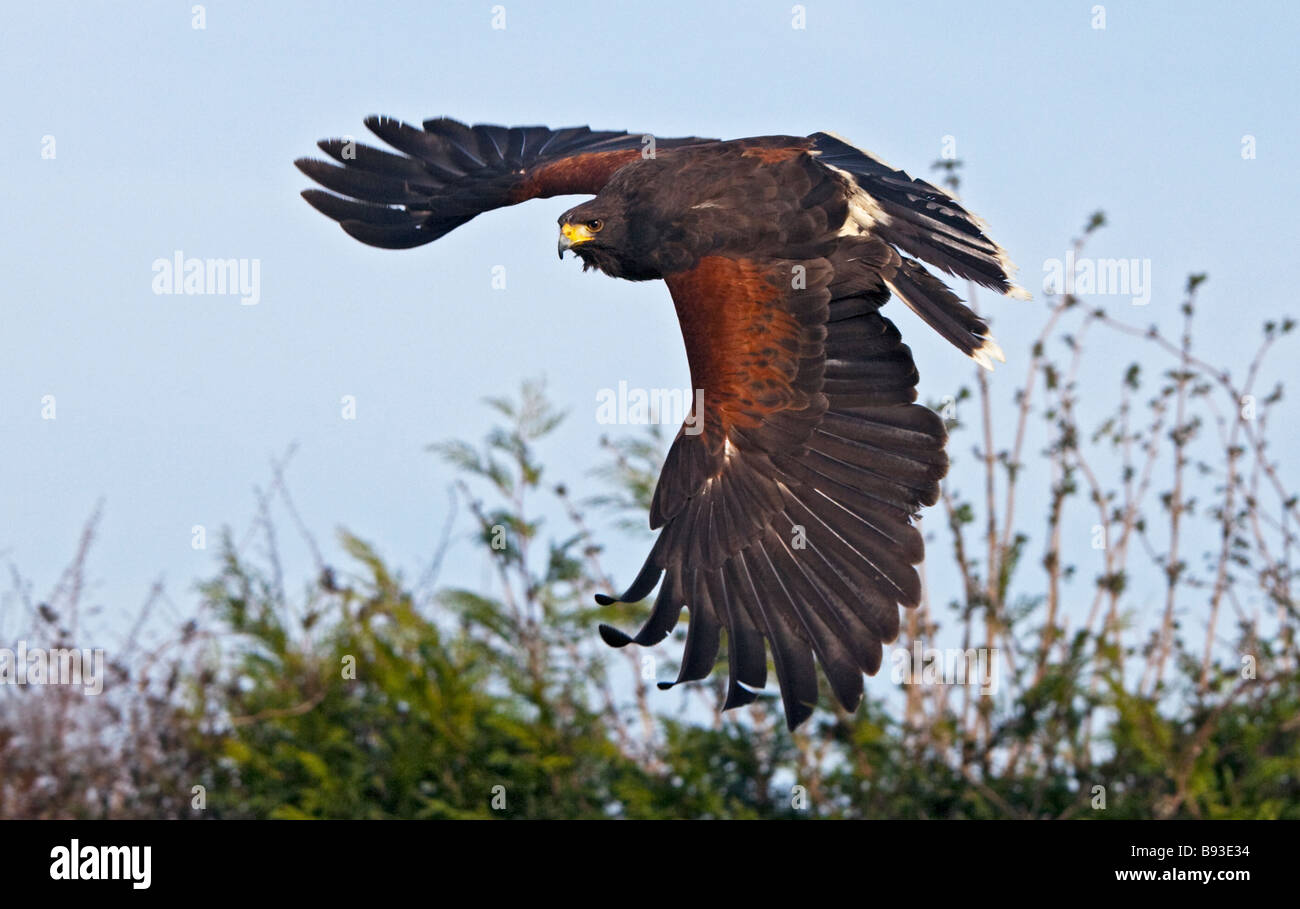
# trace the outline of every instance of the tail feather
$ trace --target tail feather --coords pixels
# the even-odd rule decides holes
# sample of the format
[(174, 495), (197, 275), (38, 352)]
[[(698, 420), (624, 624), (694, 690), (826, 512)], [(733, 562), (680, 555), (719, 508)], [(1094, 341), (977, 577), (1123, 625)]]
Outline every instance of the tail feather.
[(1013, 283), (1015, 268), (1004, 250), (987, 235), (987, 226), (944, 190), (893, 168), (871, 154), (829, 133), (816, 133), (811, 137), (821, 163), (842, 173), (863, 196), (860, 207), (866, 227), (902, 252), (916, 257), (961, 278), (965, 278), (1015, 298), (1028, 299), (1028, 292)]
[(914, 260), (903, 258), (892, 276), (885, 281), (895, 295), (943, 337), (984, 368), (992, 370), (994, 359), (1005, 363), (1005, 357), (1000, 347), (993, 338), (985, 321), (968, 307), (947, 286)]

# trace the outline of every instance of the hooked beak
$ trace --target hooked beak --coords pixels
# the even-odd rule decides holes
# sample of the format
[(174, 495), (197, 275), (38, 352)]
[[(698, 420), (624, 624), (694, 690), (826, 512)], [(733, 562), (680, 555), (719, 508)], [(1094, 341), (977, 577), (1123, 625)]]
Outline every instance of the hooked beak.
[(563, 260), (563, 253), (582, 243), (590, 241), (595, 235), (584, 225), (577, 225), (566, 223), (561, 226), (557, 250), (559, 258)]

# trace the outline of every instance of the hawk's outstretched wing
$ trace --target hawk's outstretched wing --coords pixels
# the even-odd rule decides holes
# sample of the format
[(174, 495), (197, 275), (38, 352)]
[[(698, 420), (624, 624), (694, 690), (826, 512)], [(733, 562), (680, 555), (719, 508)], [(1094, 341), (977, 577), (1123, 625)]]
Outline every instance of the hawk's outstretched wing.
[[(321, 140), (317, 145), (339, 165), (306, 157), (295, 162), (299, 169), (333, 193), (310, 188), (301, 194), (313, 207), (339, 223), (347, 233), (366, 244), (386, 248), (408, 248), (432, 242), (482, 212), (536, 198), (568, 194), (597, 194), (619, 168), (642, 157), (648, 147), (647, 136), (577, 127), (554, 130), (542, 127), (469, 126), (448, 118), (427, 119), (421, 129), (388, 117), (370, 116), (365, 125), (383, 141), (403, 154), (396, 154), (344, 139)], [(669, 149), (713, 140), (689, 138), (654, 140), (654, 149)]]
[[(719, 631), (726, 627), (731, 680), (725, 707), (751, 702), (766, 680), (765, 639), (770, 643), (790, 729), (810, 715), (819, 695), (813, 656), (822, 664), (838, 702), (852, 711), (863, 692), (862, 672), (874, 674), (882, 663), (882, 645), (897, 638), (900, 606), (918, 605), (923, 541), (909, 520), (922, 505), (934, 504), (947, 464), (944, 424), (934, 412), (915, 403), (917, 372), (896, 328), (875, 310), (889, 295), (882, 286), (871, 292), (842, 279), (858, 267), (842, 254), (797, 262), (715, 257), (668, 281), (686, 334), (693, 384), (704, 391), (703, 431), (695, 436), (680, 432), (667, 457), (652, 505), (651, 525), (664, 527), (644, 568), (620, 602), (637, 602), (665, 575), (651, 615), (634, 639), (602, 626), (608, 644), (656, 644), (672, 630), (684, 605), (691, 617), (678, 683), (710, 674), (719, 650)], [(804, 266), (807, 284), (797, 291), (789, 286), (792, 265)], [(863, 241), (859, 254), (884, 258), (884, 249)]]

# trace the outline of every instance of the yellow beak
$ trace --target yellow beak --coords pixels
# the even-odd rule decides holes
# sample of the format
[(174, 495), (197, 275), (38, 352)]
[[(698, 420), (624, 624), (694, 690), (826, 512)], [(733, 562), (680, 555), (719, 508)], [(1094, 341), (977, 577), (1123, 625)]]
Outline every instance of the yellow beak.
[(561, 259), (563, 258), (563, 252), (575, 246), (593, 239), (594, 235), (585, 225), (566, 223), (561, 226), (561, 235), (558, 245), (558, 252)]

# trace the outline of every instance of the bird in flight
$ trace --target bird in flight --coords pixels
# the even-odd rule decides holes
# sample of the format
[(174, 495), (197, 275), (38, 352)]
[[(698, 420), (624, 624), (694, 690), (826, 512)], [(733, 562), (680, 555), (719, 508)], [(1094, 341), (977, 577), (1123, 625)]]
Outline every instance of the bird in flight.
[(471, 126), (446, 118), (427, 120), (421, 129), (387, 117), (370, 117), (365, 125), (395, 152), (334, 138), (317, 144), (334, 162), (300, 158), (296, 166), (324, 188), (303, 191), (306, 201), (363, 244), (394, 249), (426, 245), (485, 211), (533, 199), (571, 194), (592, 195), (559, 218), (559, 250), (615, 278), (665, 281), (677, 311), (698, 403), (666, 456), (651, 505), (649, 524), (660, 532), (641, 571), (622, 595), (596, 597), (601, 604), (638, 603), (659, 588), (647, 621), (633, 637), (603, 624), (599, 633), (611, 646), (654, 645), (669, 635), (685, 607), (691, 615), (679, 674), (674, 684), (706, 678), (715, 666), (725, 628), (730, 673), (724, 710), (753, 702), (766, 683), (770, 648), (789, 729), (810, 717), (819, 697), (818, 662), (838, 703), (851, 712), (901, 627), (899, 608), (919, 605), (923, 540), (912, 519), (935, 500), (948, 466), (943, 420), (916, 400), (917, 369), (895, 326), (878, 311), (893, 294), (966, 355), (988, 369), (1003, 356), (984, 322), (920, 262), (1004, 294), (1028, 298), (1010, 279), (1014, 267), (980, 222), (945, 191), (896, 169), (830, 133), (718, 141), (570, 128)]

